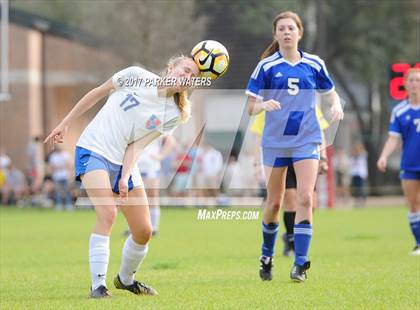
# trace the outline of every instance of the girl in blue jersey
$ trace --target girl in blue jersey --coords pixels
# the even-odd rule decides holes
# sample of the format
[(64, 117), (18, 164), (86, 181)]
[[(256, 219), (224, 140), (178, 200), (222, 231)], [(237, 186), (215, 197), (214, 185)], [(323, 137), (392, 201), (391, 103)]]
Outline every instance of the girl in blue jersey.
[(51, 140), (56, 143), (61, 143), (68, 128), (75, 120), (103, 98), (108, 96), (106, 103), (83, 132), (76, 145), (75, 168), (76, 178), (81, 180), (95, 209), (96, 215), (96, 223), (89, 241), (89, 262), (92, 282), (90, 294), (90, 298), (102, 298), (111, 296), (106, 285), (106, 276), (110, 253), (109, 243), (111, 230), (116, 218), (118, 207), (125, 217), (131, 232), (124, 245), (119, 273), (114, 280), (115, 288), (127, 290), (135, 294), (155, 295), (157, 291), (133, 278), (148, 251), (148, 242), (151, 238), (152, 230), (146, 194), (136, 164), (141, 151), (151, 142), (162, 134), (169, 134), (180, 124), (189, 119), (190, 109), (187, 93), (187, 83), (182, 85), (181, 80), (189, 80), (200, 73), (196, 64), (190, 57), (179, 56), (169, 61), (165, 78), (172, 83), (163, 83), (160, 77), (140, 67), (129, 67), (113, 75), (111, 79), (88, 92), (75, 106), (63, 120), (51, 133), (44, 142)]
[(405, 77), (405, 87), (408, 94), (408, 99), (403, 101), (392, 109), (391, 119), (389, 129), (389, 136), (385, 144), (382, 152), (377, 162), (377, 166), (380, 171), (384, 172), (386, 168), (388, 158), (397, 148), (402, 141), (402, 150), (400, 178), (404, 194), (410, 209), (408, 216), (409, 223), (416, 243), (411, 255), (420, 255), (420, 68), (414, 68), (408, 70)]
[(266, 170), (267, 200), (264, 210), (262, 227), (263, 235), (262, 255), (260, 259), (260, 276), (262, 280), (272, 280), (272, 264), (275, 242), (279, 227), (278, 220), (279, 211), (284, 195), (287, 166), (294, 165), (297, 182), (297, 209), (294, 228), (295, 260), (290, 275), (292, 281), (303, 282), (306, 278), (306, 271), (310, 266), (308, 253), (312, 232), (313, 191), (316, 181), (320, 156), (319, 147), (322, 142), (321, 129), (316, 117), (316, 108), (315, 96), (317, 91), (331, 103), (331, 121), (343, 119), (343, 111), (332, 81), (323, 61), (317, 56), (309, 54), (298, 49), (298, 44), (303, 34), (303, 25), (298, 15), (292, 12), (283, 12), (273, 20), (273, 41), (263, 54), (249, 81), (246, 92), (248, 96), (248, 113), (254, 115), (266, 110), (266, 120), (262, 138), (263, 162)]

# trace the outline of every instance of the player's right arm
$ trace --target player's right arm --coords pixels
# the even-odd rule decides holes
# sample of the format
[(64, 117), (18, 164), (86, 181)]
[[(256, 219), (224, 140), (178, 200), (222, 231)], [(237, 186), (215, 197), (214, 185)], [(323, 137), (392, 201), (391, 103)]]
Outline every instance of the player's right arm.
[(389, 136), (385, 144), (381, 154), (377, 162), (377, 167), (381, 172), (385, 172), (386, 167), (387, 165), (387, 161), (389, 157), (397, 148), (400, 144), (401, 140), (399, 136), (395, 135), (389, 135)]
[(44, 141), (45, 143), (52, 139), (54, 143), (62, 143), (64, 136), (72, 122), (88, 110), (98, 102), (110, 93), (114, 88), (114, 84), (111, 78), (101, 85), (89, 91), (86, 95), (81, 98), (73, 108), (67, 115), (60, 123), (49, 135)]
[(379, 158), (377, 162), (377, 167), (381, 172), (385, 171), (387, 165), (387, 161), (389, 157), (395, 150), (401, 142), (401, 136), (402, 130), (397, 115), (398, 106), (392, 110), (389, 128), (389, 135)]
[(118, 186), (119, 188), (119, 195), (123, 202), (128, 198), (128, 183), (130, 176), (136, 165), (137, 161), (145, 147), (162, 134), (158, 131), (153, 131), (147, 135), (127, 145), (123, 159), (121, 175)]
[(281, 109), (281, 106), (279, 102), (275, 100), (271, 99), (267, 101), (262, 101), (262, 100), (252, 96), (248, 96), (248, 114), (251, 115), (255, 115), (261, 113), (262, 111), (266, 111), (268, 112), (276, 110)]
[(248, 97), (247, 103), (248, 111), (248, 115), (255, 115), (265, 111), (269, 112), (280, 109), (282, 107), (278, 101), (271, 99), (263, 102), (264, 97), (263, 96), (264, 91), (267, 87), (266, 78), (264, 70), (261, 65), (262, 63), (260, 62), (252, 74), (250, 78), (245, 92)]

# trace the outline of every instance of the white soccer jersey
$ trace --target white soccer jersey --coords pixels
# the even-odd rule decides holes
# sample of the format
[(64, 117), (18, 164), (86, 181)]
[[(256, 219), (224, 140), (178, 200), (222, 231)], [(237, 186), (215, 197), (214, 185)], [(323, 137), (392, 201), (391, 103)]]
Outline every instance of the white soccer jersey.
[(141, 138), (154, 131), (158, 131), (165, 135), (171, 134), (176, 127), (180, 124), (181, 114), (175, 102), (173, 97), (158, 97), (158, 89), (155, 82), (160, 77), (142, 68), (133, 66), (125, 69), (115, 74), (112, 78), (115, 90), (108, 98), (105, 104), (88, 126), (86, 128), (79, 139), (76, 145), (100, 154), (111, 162), (120, 165), (122, 165), (124, 155), (127, 145)]

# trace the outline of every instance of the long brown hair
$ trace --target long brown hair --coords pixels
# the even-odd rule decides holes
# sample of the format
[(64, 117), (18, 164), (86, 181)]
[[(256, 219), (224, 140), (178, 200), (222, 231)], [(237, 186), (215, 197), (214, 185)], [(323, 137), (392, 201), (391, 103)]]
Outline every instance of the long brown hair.
[[(176, 104), (181, 112), (181, 122), (183, 123), (187, 122), (190, 117), (191, 113), (191, 103), (189, 99), (188, 98), (188, 91), (186, 88), (184, 91), (178, 92), (174, 94), (174, 100)], [(176, 56), (169, 59), (167, 66), (166, 73), (167, 75), (169, 66), (173, 66), (177, 65), (180, 61), (188, 57), (181, 55), (180, 56)]]
[[(286, 11), (279, 14), (275, 17), (272, 24), (273, 26), (273, 35), (275, 35), (277, 26), (277, 22), (282, 19), (290, 18), (290, 19), (294, 20), (299, 30), (300, 35), (302, 38), (304, 30), (302, 22), (299, 16), (295, 13), (290, 11)], [(273, 39), (272, 43), (268, 46), (262, 54), (260, 59), (268, 58), (266, 57), (270, 56), (279, 50), (279, 46), (278, 42), (274, 39)]]

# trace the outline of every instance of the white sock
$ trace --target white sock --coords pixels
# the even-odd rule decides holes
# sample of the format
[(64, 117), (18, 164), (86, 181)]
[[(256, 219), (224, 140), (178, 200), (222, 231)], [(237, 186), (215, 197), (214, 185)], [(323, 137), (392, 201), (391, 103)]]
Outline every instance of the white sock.
[(106, 276), (109, 260), (110, 250), (109, 243), (110, 237), (93, 233), (90, 237), (89, 246), (89, 261), (91, 274), (92, 284), (92, 291), (101, 285), (106, 286)]
[(149, 208), (150, 215), (151, 219), (152, 229), (154, 231), (158, 231), (160, 220), (160, 207), (151, 207), (153, 208)]
[(131, 234), (125, 242), (122, 253), (122, 257), (119, 275), (121, 282), (125, 285), (129, 285), (133, 283), (134, 279), (134, 275), (137, 271), (139, 267), (146, 255), (148, 251), (148, 244), (144, 245), (138, 244), (133, 240)]

